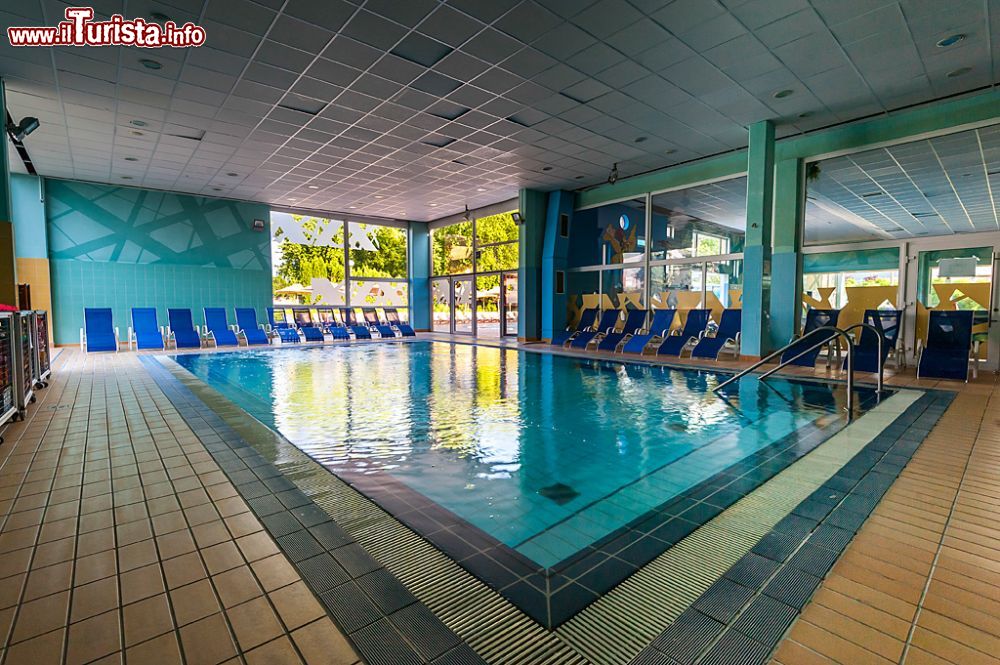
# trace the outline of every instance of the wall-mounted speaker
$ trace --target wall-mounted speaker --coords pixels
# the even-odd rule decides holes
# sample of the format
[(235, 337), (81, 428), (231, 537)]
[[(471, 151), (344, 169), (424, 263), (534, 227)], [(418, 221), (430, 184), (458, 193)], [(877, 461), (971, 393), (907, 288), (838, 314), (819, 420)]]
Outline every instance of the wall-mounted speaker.
[(263, 232), (266, 226), (264, 220), (258, 219), (254, 219), (252, 223), (252, 229), (257, 232)]

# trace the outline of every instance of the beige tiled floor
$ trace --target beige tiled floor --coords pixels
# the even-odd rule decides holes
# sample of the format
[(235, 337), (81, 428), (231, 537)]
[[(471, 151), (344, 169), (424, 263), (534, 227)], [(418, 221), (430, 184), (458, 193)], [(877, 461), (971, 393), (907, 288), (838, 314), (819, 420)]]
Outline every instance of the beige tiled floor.
[[(0, 653), (4, 665), (59, 663), (352, 663), (358, 661), (354, 652), (218, 467), (132, 354), (86, 356), (68, 348), (57, 360), (52, 385), (42, 393), (27, 422), (9, 426), (0, 453)], [(991, 374), (966, 386), (913, 379), (912, 370), (886, 374), (890, 384), (961, 388), (959, 396), (833, 570), (775, 654), (775, 665), (823, 663), (996, 663), (1000, 652), (1000, 529), (995, 518), (1000, 501), (1000, 424), (996, 378)], [(796, 373), (828, 377), (823, 369)]]
[(26, 422), (8, 427), (0, 454), (0, 624), (3, 664), (113, 663), (214, 665), (218, 663), (355, 663), (357, 656), (215, 463), (160, 392), (133, 354), (89, 356), (66, 350), (57, 361), (51, 387), (41, 392)]

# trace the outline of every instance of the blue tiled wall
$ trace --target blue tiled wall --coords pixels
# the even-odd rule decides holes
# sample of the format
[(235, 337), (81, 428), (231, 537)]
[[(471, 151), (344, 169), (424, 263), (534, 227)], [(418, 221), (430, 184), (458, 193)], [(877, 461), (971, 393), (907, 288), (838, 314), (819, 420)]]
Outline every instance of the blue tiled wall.
[(269, 209), (262, 205), (135, 189), (53, 180), (46, 180), (46, 215), (52, 287), (55, 344), (78, 343), (83, 307), (111, 307), (123, 340), (130, 322), (129, 309), (134, 306), (156, 307), (161, 324), (165, 324), (167, 307), (191, 307), (196, 325), (201, 323), (203, 306), (253, 306), (262, 320), (271, 298), (270, 234), (251, 230), (253, 219), (268, 219)]

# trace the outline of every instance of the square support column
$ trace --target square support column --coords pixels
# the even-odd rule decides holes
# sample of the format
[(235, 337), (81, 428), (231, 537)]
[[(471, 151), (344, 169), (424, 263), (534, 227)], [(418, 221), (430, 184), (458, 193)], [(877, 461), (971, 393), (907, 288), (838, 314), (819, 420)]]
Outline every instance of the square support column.
[(425, 331), (431, 329), (430, 268), (430, 232), (427, 223), (410, 222), (408, 231), (409, 235), (408, 245), (409, 249), (409, 323), (416, 330)]
[(523, 220), (519, 228), (518, 306), (518, 341), (537, 341), (541, 339), (542, 325), (542, 305), (541, 301), (542, 285), (542, 256), (548, 197), (546, 193), (538, 190), (521, 189), (519, 195), (519, 210)]
[(542, 265), (542, 329), (541, 333), (542, 339), (551, 340), (555, 330), (561, 330), (565, 324), (567, 308), (567, 296), (565, 290), (565, 280), (563, 286), (563, 293), (557, 293), (556, 288), (557, 284), (556, 273), (566, 268), (569, 244), (569, 237), (563, 237), (560, 233), (560, 218), (566, 214), (571, 224), (574, 202), (574, 193), (565, 191), (553, 191), (548, 196), (548, 203), (544, 234)]
[(774, 173), (774, 124), (769, 121), (760, 121), (750, 126), (749, 132), (746, 241), (744, 251), (744, 286), (742, 303), (743, 321), (741, 340), (741, 355), (758, 358), (765, 353), (770, 344), (769, 323), (769, 306), (771, 283), (771, 253)]
[[(17, 305), (17, 278), (14, 248), (14, 238), (12, 208), (11, 179), (8, 157), (8, 139), (4, 130), (4, 135), (0, 141), (0, 198), (0, 303), (11, 305)], [(4, 117), (2, 121), (5, 125), (6, 96), (4, 82), (0, 78), (0, 110), (4, 110)]]
[(780, 348), (800, 333), (802, 301), (802, 264), (801, 243), (805, 196), (805, 182), (804, 161), (797, 159), (786, 159), (778, 162), (775, 167), (772, 261), (772, 286), (770, 297), (769, 349)]

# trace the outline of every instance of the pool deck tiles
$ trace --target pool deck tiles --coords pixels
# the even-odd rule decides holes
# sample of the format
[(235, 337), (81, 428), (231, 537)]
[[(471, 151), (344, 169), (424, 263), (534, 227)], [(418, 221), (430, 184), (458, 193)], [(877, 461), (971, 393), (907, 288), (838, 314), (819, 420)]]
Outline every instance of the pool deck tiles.
[[(713, 506), (724, 511), (554, 632), (538, 632), (507, 604), (346, 487), (332, 487), (276, 467), (217, 424), (187, 424), (133, 354), (87, 356), (65, 349), (55, 361), (56, 374), (25, 422), (8, 427), (0, 454), (0, 599), (0, 662), (120, 662), (354, 663), (361, 652), (367, 662), (506, 663), (763, 663), (997, 663), (1000, 574), (1000, 530), (995, 525), (1000, 423), (988, 414), (996, 411), (994, 376), (963, 387), (936, 426), (929, 418), (886, 428), (896, 446), (832, 463), (840, 469), (772, 518), (764, 531), (738, 516), (779, 510), (770, 506), (782, 476), (808, 477), (804, 465), (794, 464), (742, 499), (717, 491), (683, 507)], [(371, 602), (378, 617), (345, 637), (320, 597), (339, 587)], [(649, 609), (664, 602), (681, 611), (667, 619), (626, 613), (640, 590)], [(746, 553), (732, 561), (698, 559), (695, 541)], [(696, 593), (684, 592), (674, 583), (691, 574)], [(323, 550), (294, 564), (279, 541), (298, 555)], [(889, 382), (934, 388), (902, 375)], [(765, 555), (751, 552), (769, 532)], [(791, 552), (781, 543), (799, 540)], [(852, 434), (838, 440), (855, 446)]]

